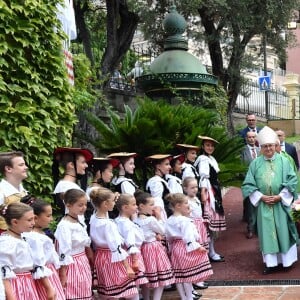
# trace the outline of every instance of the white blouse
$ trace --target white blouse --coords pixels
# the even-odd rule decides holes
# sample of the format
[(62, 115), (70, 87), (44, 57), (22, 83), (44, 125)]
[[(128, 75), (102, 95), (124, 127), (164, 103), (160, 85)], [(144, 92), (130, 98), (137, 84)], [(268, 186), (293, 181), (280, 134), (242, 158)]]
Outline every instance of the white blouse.
[(155, 206), (160, 207), (162, 211), (162, 219), (165, 221), (167, 219), (167, 215), (164, 206), (163, 196), (164, 188), (164, 184), (167, 188), (168, 187), (168, 183), (161, 177), (157, 175), (155, 175), (148, 180), (146, 186), (146, 191), (150, 191), (149, 192), (154, 199), (155, 203)]
[(137, 188), (137, 186), (133, 181), (132, 179), (124, 177), (117, 177), (119, 178), (115, 178), (112, 180), (112, 184), (117, 186), (117, 185), (121, 184), (121, 193), (125, 193), (127, 194), (134, 195), (135, 192)]
[(200, 200), (196, 197), (193, 198), (195, 199), (188, 198), (188, 200), (191, 212), (190, 215), (191, 218), (202, 218), (202, 209)]
[[(76, 189), (80, 190), (84, 192), (77, 183), (70, 181), (61, 179), (57, 184), (53, 192), (53, 194), (57, 194), (64, 193), (69, 190), (72, 189)], [(85, 219), (84, 215), (79, 215), (78, 217), (80, 221), (80, 222), (84, 223)], [(65, 208), (65, 214), (69, 213), (68, 212), (68, 208), (66, 206)], [(88, 194), (86, 194), (87, 196), (87, 200), (90, 201)]]
[(215, 212), (215, 199), (214, 194), (211, 187), (210, 178), (210, 166), (212, 166), (218, 174), (220, 170), (218, 166), (218, 164), (214, 157), (210, 155), (209, 156), (205, 155), (200, 155), (197, 159), (195, 163), (195, 166), (197, 166), (200, 176), (199, 187), (201, 188), (205, 188), (207, 193), (209, 194), (210, 202), (210, 206)]
[(186, 244), (187, 253), (188, 252), (190, 252), (199, 248), (200, 248), (200, 244), (196, 241), (199, 239), (199, 234), (193, 222), (190, 218), (183, 216), (177, 216), (172, 215), (168, 219), (166, 223), (166, 237), (168, 241), (172, 243), (172, 241), (178, 239), (182, 239)]
[(78, 254), (84, 252), (86, 247), (89, 247), (91, 242), (90, 238), (87, 233), (86, 226), (84, 226), (78, 222), (71, 222), (67, 220), (63, 219), (58, 223), (55, 233), (55, 237), (58, 242), (58, 252), (60, 260), (60, 265), (68, 265), (73, 263), (72, 255)]
[(187, 177), (192, 177), (194, 178), (198, 176), (198, 174), (197, 170), (192, 164), (184, 162), (182, 165), (182, 180), (183, 180)]
[(121, 235), (124, 239), (124, 243), (126, 247), (129, 254), (133, 254), (141, 252), (139, 250), (139, 249), (144, 241), (145, 239), (144, 235), (142, 231), (138, 225), (133, 222), (128, 218), (120, 216), (115, 219), (115, 221), (118, 227), (118, 229)]
[(159, 220), (157, 220), (154, 216), (150, 216), (146, 218), (137, 218), (133, 221), (138, 224), (142, 230), (144, 234), (145, 240), (145, 242), (151, 242), (156, 241), (156, 234), (165, 235), (165, 229), (163, 221)]
[(73, 189), (78, 189), (83, 191), (80, 187), (79, 185), (74, 182), (61, 179), (57, 184), (53, 192), (53, 194), (64, 193), (68, 190)]
[(5, 300), (6, 298), (5, 294), (5, 290), (3, 282), (3, 277), (1, 271), (0, 274), (0, 299), (3, 300), (1, 299)]
[[(54, 244), (51, 238), (50, 238), (45, 234), (40, 233), (36, 232), (32, 231), (34, 232), (27, 232), (22, 234), (26, 239), (30, 246), (33, 250), (35, 254), (43, 255), (42, 256), (45, 261), (45, 264), (53, 264), (57, 270), (60, 266), (58, 253), (56, 252)], [(42, 251), (41, 253), (37, 253), (35, 249), (37, 239), (42, 245)]]
[(19, 239), (3, 233), (0, 237), (0, 266), (2, 271), (3, 279), (15, 278), (17, 273), (33, 272), (33, 278), (38, 279), (52, 275), (52, 271), (45, 266), (45, 262), (43, 258), (42, 244), (36, 241), (34, 248), (31, 248), (28, 242), (23, 239)]
[(204, 187), (208, 188), (208, 185), (207, 181), (209, 180), (210, 174), (210, 166), (212, 166), (218, 174), (220, 170), (218, 164), (214, 157), (210, 155), (209, 156), (205, 155), (200, 155), (197, 159), (194, 165), (197, 166), (197, 170), (200, 176), (200, 187)]
[(170, 191), (170, 193), (183, 193), (182, 182), (183, 181), (179, 178), (173, 175), (169, 174), (166, 175), (166, 180), (168, 184), (168, 187)]
[(90, 235), (94, 248), (109, 248), (112, 254), (111, 262), (117, 262), (125, 260), (128, 255), (126, 251), (122, 247), (124, 240), (120, 234), (117, 227), (116, 223), (112, 220), (107, 218), (100, 218), (93, 214), (90, 221)]

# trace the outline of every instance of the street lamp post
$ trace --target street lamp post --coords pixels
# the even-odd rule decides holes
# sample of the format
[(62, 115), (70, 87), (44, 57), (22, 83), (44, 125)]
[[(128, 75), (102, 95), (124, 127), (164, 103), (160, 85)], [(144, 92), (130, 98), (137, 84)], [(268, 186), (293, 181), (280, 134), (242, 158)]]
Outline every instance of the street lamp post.
[[(263, 50), (264, 68), (264, 76), (265, 76), (269, 75), (267, 73), (267, 41), (266, 34), (264, 34), (263, 37)], [(269, 117), (269, 107), (268, 94), (268, 90), (266, 89), (264, 93), (265, 93), (265, 112), (266, 118), (268, 121)]]

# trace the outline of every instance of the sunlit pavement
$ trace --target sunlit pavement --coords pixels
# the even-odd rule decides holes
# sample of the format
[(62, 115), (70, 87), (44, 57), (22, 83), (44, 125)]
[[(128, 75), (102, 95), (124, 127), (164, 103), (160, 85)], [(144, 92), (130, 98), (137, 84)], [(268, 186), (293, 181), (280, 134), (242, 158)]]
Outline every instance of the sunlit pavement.
[[(202, 294), (201, 300), (300, 300), (300, 286), (286, 286), (283, 285), (279, 286), (217, 286), (212, 286), (205, 290), (198, 291)], [(164, 292), (162, 299), (165, 300), (181, 300), (177, 292)]]

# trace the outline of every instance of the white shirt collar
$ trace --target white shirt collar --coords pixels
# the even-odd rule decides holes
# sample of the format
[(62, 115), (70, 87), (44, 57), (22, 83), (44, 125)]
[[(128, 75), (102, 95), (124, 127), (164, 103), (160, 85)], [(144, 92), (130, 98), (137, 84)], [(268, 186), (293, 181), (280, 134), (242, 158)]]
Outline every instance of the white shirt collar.
[(19, 193), (25, 192), (27, 191), (23, 188), (22, 184), (20, 184), (18, 189), (16, 188), (10, 183), (7, 180), (3, 179), (2, 179), (0, 183), (0, 189), (3, 194), (7, 197), (11, 195)]
[(270, 158), (268, 158), (264, 156), (264, 159), (267, 160), (271, 161), (275, 160), (276, 154), (276, 153)]

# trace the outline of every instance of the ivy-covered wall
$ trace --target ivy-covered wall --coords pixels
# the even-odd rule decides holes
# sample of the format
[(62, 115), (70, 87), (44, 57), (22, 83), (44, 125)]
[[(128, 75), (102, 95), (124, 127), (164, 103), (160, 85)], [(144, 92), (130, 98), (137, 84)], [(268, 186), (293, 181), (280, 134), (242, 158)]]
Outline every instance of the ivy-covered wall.
[(51, 169), (53, 149), (58, 146), (65, 146), (70, 145), (73, 126), (75, 122), (75, 106), (72, 102), (72, 89), (67, 81), (62, 48), (63, 34), (58, 30), (60, 26), (56, 18), (56, 6), (57, 0), (42, 1), (38, 0), (0, 0), (0, 151), (6, 151), (18, 149), (24, 152), (29, 166), (29, 177), (24, 186), (33, 194), (39, 196), (49, 197), (52, 187)]

